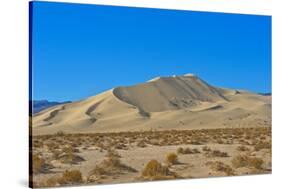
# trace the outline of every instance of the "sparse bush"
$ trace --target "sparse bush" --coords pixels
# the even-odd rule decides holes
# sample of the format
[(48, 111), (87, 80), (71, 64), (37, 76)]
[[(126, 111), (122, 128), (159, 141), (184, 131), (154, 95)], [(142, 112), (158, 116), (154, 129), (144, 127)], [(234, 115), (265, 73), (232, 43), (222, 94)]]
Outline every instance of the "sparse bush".
[(121, 157), (119, 153), (116, 151), (112, 149), (109, 149), (106, 155), (106, 157), (111, 158), (116, 158), (117, 159)]
[(247, 147), (243, 145), (242, 146), (238, 146), (236, 149), (239, 151), (245, 152), (243, 151), (247, 151), (251, 150)]
[(99, 164), (95, 166), (93, 170), (90, 171), (87, 180), (89, 182), (93, 182), (97, 180), (98, 180), (104, 176), (120, 174), (126, 172), (136, 172), (136, 170), (135, 169), (124, 164), (120, 161), (119, 157), (115, 156), (110, 156), (105, 159)]
[(55, 134), (60, 137), (62, 136), (65, 136), (65, 133), (63, 131), (59, 131)]
[(116, 150), (117, 149), (121, 149), (126, 150), (128, 149), (126, 145), (122, 143), (119, 143), (115, 145)]
[(83, 181), (81, 172), (78, 170), (67, 170), (63, 173), (62, 178), (61, 176), (58, 180), (58, 183), (63, 184), (73, 184), (82, 183)]
[(261, 158), (253, 157), (254, 158), (249, 158), (248, 162), (250, 166), (255, 168), (258, 169), (262, 169), (262, 166), (264, 162)]
[(224, 163), (219, 161), (214, 161), (216, 162), (208, 162), (205, 164), (211, 167), (211, 169), (212, 169), (216, 171), (223, 172), (228, 176), (234, 175), (234, 171), (229, 165), (225, 164)]
[(39, 157), (39, 155), (35, 154), (33, 155), (32, 156), (32, 163), (33, 173), (41, 173), (45, 171), (46, 165), (45, 161), (44, 159)]
[(174, 153), (169, 153), (166, 157), (166, 162), (170, 164), (174, 164), (178, 163), (178, 156)]
[(246, 167), (248, 164), (248, 157), (244, 155), (242, 156), (243, 155), (239, 155), (235, 157), (234, 157), (231, 162), (232, 162), (233, 167), (237, 168), (242, 167)]
[(201, 149), (206, 152), (208, 152), (212, 150), (207, 146), (205, 146)]
[(183, 154), (184, 153), (184, 149), (181, 147), (180, 146), (177, 150), (178, 155), (179, 154)]
[(164, 166), (156, 160), (150, 160), (146, 165), (142, 172), (142, 177), (146, 179), (153, 180), (169, 179), (177, 177), (175, 173), (171, 172), (167, 166)]
[(74, 152), (77, 151), (77, 150), (71, 147), (67, 147), (62, 150), (62, 153), (58, 152), (58, 151), (54, 153), (54, 155), (60, 162), (68, 164), (76, 164), (80, 162), (85, 161), (85, 159), (84, 158), (80, 156), (75, 154)]
[(161, 163), (160, 163), (156, 160), (153, 160), (149, 161), (142, 172), (142, 176), (146, 176), (150, 177), (157, 176), (164, 176), (168, 175), (168, 167), (162, 166)]
[(194, 154), (200, 153), (200, 152), (197, 148), (193, 148), (192, 151)]
[(59, 178), (55, 176), (53, 177), (48, 178), (44, 184), (44, 186), (49, 187), (54, 187), (59, 185), (58, 181), (59, 179)]
[(229, 157), (228, 153), (226, 152), (222, 152), (218, 150), (214, 150), (209, 152), (208, 151), (208, 156), (213, 157)]
[(202, 142), (195, 139), (192, 139), (190, 142), (190, 144), (197, 145), (202, 145)]
[(244, 155), (239, 155), (235, 157), (234, 157), (231, 162), (232, 162), (233, 167), (237, 168), (242, 167), (253, 167), (257, 169), (261, 169), (264, 162), (261, 158), (251, 157)]
[(216, 143), (217, 142), (219, 144), (224, 144), (224, 141), (221, 139), (217, 139)]
[(256, 151), (258, 151), (262, 149), (271, 149), (271, 142), (260, 142), (256, 143), (254, 147)]
[(142, 140), (138, 142), (137, 145), (137, 146), (142, 148), (146, 147), (146, 143)]
[(197, 148), (193, 148), (193, 149), (186, 147), (188, 148), (183, 148), (181, 147), (177, 149), (177, 153), (180, 154), (193, 154), (200, 153), (200, 152)]

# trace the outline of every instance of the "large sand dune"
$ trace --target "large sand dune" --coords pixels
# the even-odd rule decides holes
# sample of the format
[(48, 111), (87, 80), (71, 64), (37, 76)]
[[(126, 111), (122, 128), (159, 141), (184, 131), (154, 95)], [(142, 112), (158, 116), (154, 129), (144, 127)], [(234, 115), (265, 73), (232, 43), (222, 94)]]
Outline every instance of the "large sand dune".
[(210, 85), (194, 75), (187, 74), (183, 76), (164, 77), (160, 77), (138, 85), (126, 87), (118, 87), (95, 96), (80, 101), (64, 104), (49, 108), (34, 115), (32, 123), (33, 131), (33, 135), (44, 134), (51, 134), (59, 131), (63, 131), (67, 133), (73, 133), (135, 131), (145, 130), (188, 129), (218, 128), (233, 127), (246, 127), (271, 126), (271, 101), (268, 96), (264, 96), (245, 91), (219, 88)]

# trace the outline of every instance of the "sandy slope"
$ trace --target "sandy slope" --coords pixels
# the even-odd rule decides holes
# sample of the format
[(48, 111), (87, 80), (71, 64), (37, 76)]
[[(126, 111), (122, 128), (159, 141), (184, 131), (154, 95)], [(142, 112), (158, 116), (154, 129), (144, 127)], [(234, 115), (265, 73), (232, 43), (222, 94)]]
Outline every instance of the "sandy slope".
[(118, 87), (95, 96), (80, 101), (53, 107), (45, 110), (37, 114), (33, 117), (33, 134), (49, 134), (61, 131), (74, 133), (91, 132), (112, 132), (125, 131), (177, 129), (197, 129), (208, 128), (231, 127), (246, 127), (267, 126), (271, 126), (271, 100), (267, 97), (245, 91), (224, 89), (211, 86), (196, 76), (189, 75), (183, 76), (163, 77), (154, 79), (142, 84), (128, 87)]

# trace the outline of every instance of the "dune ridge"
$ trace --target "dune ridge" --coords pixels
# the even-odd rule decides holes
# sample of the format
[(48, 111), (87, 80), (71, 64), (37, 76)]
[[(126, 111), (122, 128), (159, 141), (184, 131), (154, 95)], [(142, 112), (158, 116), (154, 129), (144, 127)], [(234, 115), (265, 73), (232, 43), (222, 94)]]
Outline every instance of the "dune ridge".
[(109, 132), (155, 130), (170, 130), (215, 128), (236, 127), (246, 127), (267, 126), (271, 126), (271, 101), (268, 96), (264, 96), (246, 91), (221, 88), (212, 86), (198, 77), (192, 74), (187, 74), (182, 76), (163, 77), (159, 77), (150, 81), (132, 86), (124, 87), (117, 87), (86, 99), (62, 105), (58, 105), (45, 110), (33, 116), (32, 127), (34, 135), (46, 134), (50, 134), (62, 131), (69, 133), (88, 133)]
[(159, 112), (168, 110), (172, 110), (184, 108), (187, 108), (198, 101), (209, 102), (215, 102), (221, 100), (223, 101), (228, 99), (220, 91), (195, 76), (188, 75), (186, 76), (163, 77), (159, 77), (155, 80), (150, 80), (149, 82), (134, 86), (126, 87), (118, 87), (113, 90), (113, 94), (122, 101), (140, 108), (141, 109), (150, 112)]

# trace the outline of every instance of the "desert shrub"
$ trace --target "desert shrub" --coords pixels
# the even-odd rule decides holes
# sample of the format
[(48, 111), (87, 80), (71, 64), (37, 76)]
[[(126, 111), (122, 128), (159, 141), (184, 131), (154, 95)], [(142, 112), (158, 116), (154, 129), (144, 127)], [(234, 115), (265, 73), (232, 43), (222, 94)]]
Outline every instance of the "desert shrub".
[(250, 166), (255, 168), (258, 169), (262, 169), (262, 166), (264, 162), (261, 158), (253, 157), (254, 158), (249, 158), (248, 162)]
[(193, 148), (192, 151), (194, 154), (200, 153), (200, 152), (197, 148)]
[(232, 162), (233, 167), (237, 168), (242, 167), (246, 167), (248, 164), (248, 157), (246, 156), (239, 155), (235, 157), (234, 157), (231, 162)]
[(208, 152), (212, 150), (207, 146), (205, 146), (201, 149), (205, 152)]
[(137, 146), (142, 148), (146, 147), (146, 143), (142, 140), (138, 142), (137, 145)]
[(64, 136), (65, 136), (65, 133), (62, 131), (58, 131), (56, 134), (56, 136), (61, 136), (59, 137)]
[(59, 185), (58, 180), (59, 182), (59, 178), (55, 176), (48, 178), (44, 184), (43, 185), (47, 187), (54, 187)]
[(32, 147), (37, 148), (39, 148), (43, 146), (43, 142), (36, 140), (32, 142)]
[(171, 172), (167, 166), (164, 166), (156, 160), (150, 160), (146, 165), (141, 174), (142, 177), (146, 179), (153, 180), (169, 179), (176, 178), (177, 176), (175, 173)]
[(238, 146), (236, 149), (239, 151), (243, 151), (242, 152), (251, 150), (247, 147), (243, 145), (240, 145), (242, 146)]
[(217, 142), (219, 144), (224, 144), (224, 141), (221, 139), (217, 139), (216, 143)]
[(48, 147), (47, 148), (51, 151), (55, 149), (58, 149), (60, 147), (58, 143), (56, 142), (52, 142), (54, 141), (50, 142), (49, 142), (44, 145)]
[(86, 160), (82, 157), (74, 153), (80, 151), (76, 149), (71, 147), (65, 147), (67, 148), (63, 148), (62, 152), (57, 151), (53, 153), (54, 157), (61, 162), (67, 164), (76, 164), (80, 162), (84, 161)]
[(197, 139), (191, 139), (190, 144), (197, 145), (202, 145), (202, 142)]
[(112, 149), (109, 149), (107, 152), (107, 154), (105, 156), (109, 158), (116, 158), (117, 159), (121, 157), (121, 155), (116, 151)]
[(84, 161), (86, 160), (82, 157), (71, 152), (72, 153), (64, 153), (58, 156), (58, 160), (63, 163), (68, 164), (76, 164), (80, 162)]
[(193, 154), (200, 153), (200, 152), (197, 148), (193, 148), (193, 149), (186, 147), (188, 148), (183, 148), (181, 147), (177, 149), (177, 153), (180, 154)]
[(187, 149), (186, 147), (183, 151), (183, 154), (193, 154), (193, 150), (187, 147)]
[(218, 150), (214, 150), (209, 152), (208, 151), (208, 156), (213, 157), (229, 157), (228, 153), (226, 152), (222, 152)]
[(234, 175), (234, 171), (229, 165), (225, 164), (224, 163), (219, 161), (214, 161), (216, 162), (207, 162), (206, 165), (210, 166), (212, 170), (214, 170), (220, 172), (224, 172), (227, 176)]
[(179, 154), (183, 154), (184, 150), (182, 147), (179, 147), (177, 150), (178, 155)]
[(239, 155), (235, 157), (234, 157), (231, 162), (232, 162), (233, 167), (237, 168), (242, 167), (253, 167), (257, 169), (261, 169), (264, 162), (261, 158), (251, 157), (244, 155)]
[(63, 176), (58, 179), (58, 183), (63, 184), (71, 184), (82, 183), (83, 181), (82, 177), (82, 173), (78, 170), (66, 170), (65, 172), (64, 170)]
[(126, 145), (122, 143), (119, 143), (115, 145), (116, 150), (117, 149), (121, 149), (125, 150), (128, 149)]
[(46, 164), (44, 159), (40, 157), (38, 156), (40, 155), (34, 154), (32, 156), (32, 163), (33, 173), (41, 173), (45, 171), (47, 165)]
[(166, 158), (166, 162), (170, 164), (174, 164), (178, 163), (178, 156), (174, 153), (170, 153), (168, 154), (167, 154)]
[(119, 157), (115, 156), (110, 156), (105, 159), (99, 164), (94, 167), (89, 173), (87, 180), (89, 182), (94, 182), (105, 176), (112, 176), (117, 174), (121, 174), (125, 172), (136, 172), (136, 170), (135, 169), (124, 164), (120, 161)]
[(271, 149), (271, 142), (260, 142), (256, 143), (254, 147), (256, 151), (258, 151), (262, 149)]

